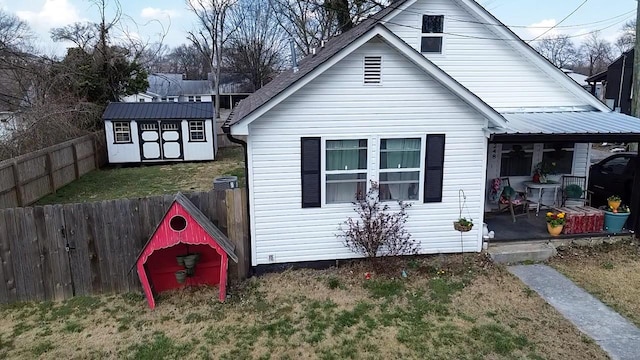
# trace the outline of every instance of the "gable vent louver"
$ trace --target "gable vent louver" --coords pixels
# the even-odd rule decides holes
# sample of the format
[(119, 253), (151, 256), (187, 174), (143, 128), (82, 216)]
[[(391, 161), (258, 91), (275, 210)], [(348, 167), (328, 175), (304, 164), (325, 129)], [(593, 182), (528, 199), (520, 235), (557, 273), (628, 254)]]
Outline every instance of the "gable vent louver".
[(381, 56), (364, 56), (364, 84), (381, 84), (381, 74), (382, 60)]

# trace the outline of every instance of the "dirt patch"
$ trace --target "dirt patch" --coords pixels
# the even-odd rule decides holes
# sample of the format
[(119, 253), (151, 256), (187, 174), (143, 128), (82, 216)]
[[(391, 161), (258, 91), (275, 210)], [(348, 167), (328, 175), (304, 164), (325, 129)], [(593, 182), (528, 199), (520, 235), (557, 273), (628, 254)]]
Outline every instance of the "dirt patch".
[(502, 268), (493, 266), (481, 256), (468, 256), (437, 256), (394, 259), (376, 265), (361, 261), (325, 270), (292, 270), (269, 274), (234, 285), (230, 290), (231, 297), (223, 304), (218, 302), (215, 288), (184, 289), (160, 295), (155, 311), (148, 310), (145, 299), (139, 294), (94, 297), (60, 303), (34, 303), (6, 306), (0, 310), (0, 358), (98, 358), (171, 359), (175, 358), (266, 359), (274, 358), (325, 359), (363, 358), (380, 359), (400, 358), (407, 359), (442, 358), (470, 359), (551, 358), (607, 358), (596, 344), (585, 338), (553, 309)]
[(640, 326), (640, 279), (640, 248), (637, 242), (625, 242), (614, 244), (604, 244), (594, 247), (571, 247), (560, 249), (558, 256), (550, 261), (550, 265), (560, 271), (586, 290), (636, 324)]

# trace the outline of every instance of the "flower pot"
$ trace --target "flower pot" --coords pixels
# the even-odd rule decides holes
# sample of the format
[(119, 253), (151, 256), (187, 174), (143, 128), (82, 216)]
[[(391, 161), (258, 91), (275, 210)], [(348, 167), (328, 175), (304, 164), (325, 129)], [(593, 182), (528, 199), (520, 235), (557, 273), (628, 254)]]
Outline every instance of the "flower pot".
[(188, 269), (190, 269), (194, 267), (197, 262), (199, 258), (199, 254), (195, 253), (197, 254), (190, 254), (185, 256), (184, 259), (184, 266)]
[(615, 211), (617, 211), (617, 210), (621, 204), (621, 200), (614, 201), (608, 200), (608, 206)]
[(185, 255), (181, 255), (183, 256), (176, 256), (176, 260), (179, 266), (185, 266), (184, 263), (184, 261)]
[(564, 225), (552, 226), (551, 224), (547, 223), (547, 227), (549, 234), (553, 236), (557, 236), (562, 232), (563, 226)]
[(605, 211), (604, 220), (604, 227), (607, 232), (612, 233), (617, 233), (621, 232), (625, 224), (628, 217), (629, 217), (630, 213), (616, 213)]
[(185, 282), (187, 275), (187, 271), (185, 270), (180, 270), (175, 272), (175, 276), (178, 283), (182, 284)]

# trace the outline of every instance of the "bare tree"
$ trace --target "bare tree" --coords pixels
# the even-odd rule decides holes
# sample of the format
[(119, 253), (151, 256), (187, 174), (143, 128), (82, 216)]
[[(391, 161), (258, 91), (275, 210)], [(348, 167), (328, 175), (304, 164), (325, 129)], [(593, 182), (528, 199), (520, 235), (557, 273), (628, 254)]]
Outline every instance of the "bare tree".
[(609, 64), (613, 59), (612, 45), (607, 41), (600, 37), (600, 32), (591, 33), (584, 42), (581, 48), (582, 57), (585, 61), (589, 76), (599, 72), (605, 70)]
[(615, 45), (618, 50), (623, 53), (633, 48), (635, 44), (636, 34), (636, 19), (627, 22), (622, 26), (621, 30), (622, 34), (616, 39)]
[(0, 51), (27, 51), (31, 49), (31, 42), (33, 39), (33, 33), (26, 23), (14, 15), (1, 10), (0, 11)]
[(180, 73), (185, 75), (187, 79), (194, 80), (207, 79), (207, 74), (211, 72), (211, 63), (207, 57), (203, 57), (199, 50), (192, 44), (184, 44), (172, 49), (164, 58), (164, 64), (162, 68), (171, 73)]
[(275, 14), (270, 11), (268, 0), (240, 0), (236, 6), (229, 12), (230, 27), (237, 29), (230, 39), (227, 52), (226, 63), (228, 68), (247, 77), (253, 85), (254, 89), (258, 89), (273, 78), (283, 66), (284, 62), (283, 54), (287, 46), (286, 34), (278, 24)]
[(571, 65), (575, 65), (579, 58), (579, 54), (574, 44), (568, 35), (559, 35), (555, 36), (551, 36), (543, 38), (536, 44), (535, 49), (542, 55), (559, 68), (563, 68)]
[(321, 41), (329, 39), (343, 32), (348, 30), (361, 21), (367, 16), (378, 11), (384, 7), (384, 1), (366, 0), (269, 0), (270, 6), (280, 25), (287, 33), (289, 38), (293, 40), (302, 55), (308, 55), (313, 47), (317, 47)]
[(84, 50), (89, 51), (95, 47), (99, 37), (97, 24), (87, 22), (83, 23), (76, 23), (59, 28), (55, 28), (50, 31), (52, 40), (57, 42), (61, 42), (65, 41), (72, 42), (75, 46)]
[(229, 27), (227, 16), (231, 8), (236, 4), (237, 0), (186, 0), (187, 8), (197, 17), (198, 28), (188, 32), (187, 37), (199, 51), (203, 57), (207, 58), (212, 65), (213, 70), (213, 84), (215, 100), (215, 116), (219, 118), (220, 104), (220, 79), (223, 60), (223, 49), (230, 37), (236, 29)]

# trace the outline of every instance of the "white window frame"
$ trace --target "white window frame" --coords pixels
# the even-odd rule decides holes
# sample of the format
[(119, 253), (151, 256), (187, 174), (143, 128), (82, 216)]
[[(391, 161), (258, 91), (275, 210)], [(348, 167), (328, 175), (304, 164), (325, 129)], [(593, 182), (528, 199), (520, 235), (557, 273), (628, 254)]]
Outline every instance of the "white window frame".
[[(445, 14), (419, 14), (418, 22), (419, 26), (420, 35), (418, 41), (418, 51), (425, 56), (440, 56), (445, 54), (446, 34), (446, 18)], [(443, 26), (442, 33), (423, 33), (422, 30), (423, 16), (443, 16)], [(422, 52), (422, 37), (438, 37), (442, 39), (441, 46), (441, 52)]]
[[(189, 142), (206, 142), (206, 128), (205, 121), (203, 120), (189, 120), (188, 122), (189, 136)], [(193, 134), (195, 133), (202, 133), (202, 138), (200, 139), (194, 139)], [(201, 126), (201, 129), (197, 128)], [(192, 127), (196, 127), (195, 129)]]
[[(326, 190), (326, 179), (327, 175), (326, 164), (326, 142), (332, 140), (367, 140), (367, 170), (366, 191), (370, 191), (370, 182), (374, 181), (379, 183), (380, 165), (380, 140), (385, 139), (415, 139), (419, 138), (421, 142), (420, 149), (419, 188), (417, 199), (404, 200), (403, 203), (421, 203), (424, 196), (425, 156), (426, 156), (426, 135), (408, 134), (391, 134), (383, 136), (351, 135), (347, 136), (341, 135), (321, 137), (321, 207), (343, 207), (346, 205), (351, 206), (351, 202), (335, 203), (327, 203)], [(335, 170), (328, 173), (330, 174), (349, 173)], [(384, 203), (393, 203), (398, 202), (395, 200), (385, 200)], [(366, 171), (365, 170), (351, 171), (351, 173), (360, 173)], [(389, 170), (391, 172), (398, 169), (382, 169), (383, 172)], [(418, 171), (413, 169), (405, 169), (408, 171)]]
[[(114, 144), (127, 144), (132, 143), (131, 125), (131, 121), (112, 121), (114, 140)], [(127, 140), (119, 140), (117, 135), (125, 135), (127, 138)]]
[[(416, 199), (406, 199), (401, 201), (408, 202), (421, 200), (423, 194), (422, 188), (424, 185), (424, 164), (426, 145), (425, 147), (426, 137), (424, 136), (408, 136), (400, 136), (390, 137), (386, 136), (378, 138), (378, 179), (377, 181), (380, 185), (380, 174), (385, 173), (414, 172), (419, 172), (418, 180), (418, 193)], [(391, 140), (395, 139), (420, 139), (419, 162), (419, 168), (395, 168), (381, 169), (381, 162), (380, 162), (383, 150), (381, 148), (382, 140)], [(383, 200), (383, 202), (394, 202), (398, 200), (388, 199), (390, 200)], [(391, 183), (398, 183), (396, 182), (388, 182)]]

